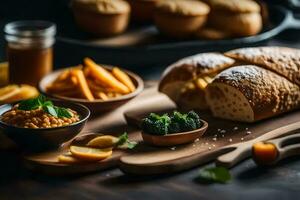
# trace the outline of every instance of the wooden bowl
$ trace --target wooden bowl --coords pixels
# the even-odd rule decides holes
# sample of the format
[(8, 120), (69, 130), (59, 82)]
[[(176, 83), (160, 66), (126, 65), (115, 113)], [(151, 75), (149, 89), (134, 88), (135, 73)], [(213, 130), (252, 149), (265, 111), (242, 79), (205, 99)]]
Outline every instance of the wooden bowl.
[[(63, 143), (75, 137), (84, 127), (90, 115), (90, 112), (88, 108), (84, 106), (79, 104), (71, 103), (60, 101), (52, 101), (55, 105), (69, 108), (77, 112), (80, 117), (79, 121), (69, 125), (60, 127), (50, 128), (38, 128), (40, 129), (18, 127), (4, 123), (4, 122), (0, 121), (0, 131), (10, 138), (17, 144), (25, 151), (42, 151), (50, 149), (59, 147)], [(13, 107), (13, 104), (5, 104), (0, 107), (0, 115), (1, 115), (9, 110)]]
[[(61, 72), (67, 69), (72, 69), (70, 68), (65, 68), (63, 69), (54, 71), (43, 78), (39, 83), (38, 87), (39, 91), (47, 96), (57, 99), (72, 102), (79, 103), (88, 107), (92, 112), (92, 114), (110, 111), (119, 107), (135, 97), (143, 91), (144, 85), (143, 80), (137, 75), (133, 73), (123, 69), (122, 70), (126, 72), (129, 76), (133, 82), (137, 89), (133, 92), (122, 96), (107, 100), (100, 100), (89, 101), (85, 99), (74, 98), (61, 96), (59, 95), (51, 94), (46, 92), (46, 87), (56, 79)], [(103, 65), (102, 65), (104, 68), (110, 71), (112, 68), (111, 66)]]
[(206, 131), (208, 127), (208, 123), (206, 121), (202, 120), (201, 121), (203, 124), (201, 128), (192, 131), (177, 133), (170, 134), (159, 136), (161, 135), (156, 135), (148, 134), (144, 132), (142, 132), (142, 137), (145, 143), (155, 146), (172, 146), (189, 143), (193, 142), (195, 140), (203, 135)]

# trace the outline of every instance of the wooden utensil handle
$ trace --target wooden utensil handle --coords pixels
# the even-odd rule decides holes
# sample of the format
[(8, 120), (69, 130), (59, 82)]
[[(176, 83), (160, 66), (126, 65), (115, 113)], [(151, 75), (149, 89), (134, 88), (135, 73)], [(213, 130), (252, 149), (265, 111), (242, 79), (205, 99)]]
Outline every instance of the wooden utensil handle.
[(243, 160), (249, 157), (250, 157), (251, 153), (252, 145), (257, 142), (264, 141), (281, 136), (290, 132), (300, 129), (300, 122), (295, 122), (276, 129), (266, 133), (261, 136), (249, 141), (248, 142), (235, 144), (236, 145), (236, 149), (231, 152), (228, 153), (218, 157), (216, 160), (216, 164), (220, 166), (224, 166), (225, 167), (230, 168), (234, 166)]
[(270, 143), (274, 144), (277, 148), (279, 155), (275, 163), (285, 158), (292, 156), (299, 155), (300, 153), (300, 133), (296, 134), (295, 134), (280, 138), (268, 141), (268, 143)]
[(240, 145), (236, 147), (236, 149), (230, 152), (218, 157), (216, 161), (216, 165), (221, 166), (228, 168), (230, 168), (234, 166), (241, 161), (247, 158), (251, 155), (251, 151), (252, 143), (244, 143), (244, 145)]

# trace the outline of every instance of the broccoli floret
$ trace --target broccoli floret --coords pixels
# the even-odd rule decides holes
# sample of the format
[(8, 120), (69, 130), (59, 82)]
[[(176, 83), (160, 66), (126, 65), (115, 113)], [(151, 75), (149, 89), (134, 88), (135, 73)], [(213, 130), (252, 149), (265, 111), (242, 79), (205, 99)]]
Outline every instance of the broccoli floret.
[(185, 122), (182, 126), (182, 130), (185, 131), (191, 131), (197, 129), (197, 125), (194, 119), (186, 117)]
[(171, 122), (169, 126), (169, 133), (177, 133), (181, 132), (181, 129), (179, 123), (172, 121)]
[(199, 128), (202, 126), (202, 123), (198, 114), (194, 111), (190, 111), (189, 113), (188, 111), (187, 117), (190, 118), (194, 119), (195, 123), (196, 123), (196, 127)]
[(150, 113), (148, 117), (147, 118), (153, 121), (159, 120), (161, 116), (159, 116), (159, 115), (154, 113)]
[(194, 130), (201, 127), (202, 125), (200, 118), (197, 113), (193, 112), (195, 111), (190, 111), (189, 113), (185, 114), (179, 113), (181, 112), (174, 111), (170, 118), (167, 113), (161, 116), (154, 113), (151, 113), (147, 118), (143, 119), (142, 124), (142, 128), (144, 132), (151, 134), (160, 135), (164, 135), (170, 133), (175, 133)]
[(183, 114), (179, 112), (175, 111), (171, 117), (172, 124), (174, 123), (178, 123), (180, 130), (176, 132), (189, 131), (194, 130), (201, 127), (202, 124), (200, 118), (197, 113), (193, 112), (195, 111), (190, 111), (189, 113), (185, 114)]
[(143, 131), (144, 131), (151, 134), (162, 135), (168, 134), (168, 130), (170, 122), (170, 119), (168, 115), (166, 114), (165, 114), (161, 116), (157, 115), (158, 114), (151, 113), (147, 118), (143, 119), (142, 123), (142, 127)]
[(154, 126), (155, 128), (154, 123), (154, 121), (149, 118), (144, 118), (146, 119), (143, 119), (141, 126), (144, 132), (150, 133), (154, 133), (155, 131)]

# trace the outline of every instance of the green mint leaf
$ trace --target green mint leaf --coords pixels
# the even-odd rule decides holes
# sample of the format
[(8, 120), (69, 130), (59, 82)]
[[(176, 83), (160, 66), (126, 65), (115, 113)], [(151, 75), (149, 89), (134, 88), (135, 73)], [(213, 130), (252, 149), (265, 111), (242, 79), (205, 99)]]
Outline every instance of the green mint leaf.
[(67, 109), (62, 107), (55, 107), (56, 113), (57, 111), (57, 116), (60, 118), (66, 117), (67, 118), (71, 118), (72, 116), (71, 112)]
[(124, 144), (128, 141), (128, 136), (127, 132), (125, 132), (120, 136), (118, 138), (118, 142), (116, 143), (118, 147), (119, 146), (120, 146)]
[(37, 98), (33, 99), (32, 99), (21, 101), (19, 104), (18, 110), (19, 108), (19, 110), (23, 110), (27, 111), (36, 109), (40, 107), (40, 105)]
[(136, 147), (138, 143), (134, 141), (128, 141), (126, 144), (128, 149), (132, 149)]
[(117, 140), (116, 146), (120, 146), (118, 147), (122, 146), (125, 147), (129, 149), (131, 149), (135, 148), (135, 146), (139, 143), (132, 141), (131, 142), (128, 138), (128, 135), (125, 131), (121, 136), (118, 137), (118, 142)]
[(46, 99), (46, 97), (42, 95), (41, 95), (34, 99), (25, 100), (20, 102), (18, 109), (21, 110), (32, 110), (36, 109), (41, 108), (47, 113), (53, 116), (61, 118), (66, 117), (66, 118), (70, 118), (72, 117), (72, 113), (67, 109), (62, 107), (57, 107), (53, 105), (52, 101)]
[(58, 117), (58, 115), (56, 111), (53, 106), (44, 106), (42, 107), (45, 112), (53, 116)]
[(211, 168), (202, 169), (199, 173), (199, 177), (198, 175), (197, 180), (201, 181), (199, 180), (210, 182), (225, 183), (231, 180), (231, 175), (228, 169), (227, 169), (223, 167), (213, 167)]
[(43, 104), (43, 106), (53, 106), (53, 103), (50, 101), (45, 101)]
[(40, 94), (37, 98), (37, 100), (40, 106), (43, 106), (44, 104), (45, 101), (46, 103), (46, 97), (44, 95)]

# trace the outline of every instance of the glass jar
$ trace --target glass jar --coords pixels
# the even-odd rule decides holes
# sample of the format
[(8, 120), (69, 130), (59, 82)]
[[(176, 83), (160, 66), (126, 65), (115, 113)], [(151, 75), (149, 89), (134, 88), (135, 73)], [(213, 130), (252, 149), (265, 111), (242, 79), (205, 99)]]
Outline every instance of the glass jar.
[(5, 34), (5, 38), (7, 42), (7, 55), (9, 66), (9, 82), (19, 84), (28, 84), (36, 86), (42, 77), (51, 72), (53, 63), (53, 51), (52, 47), (55, 41), (56, 25), (53, 23), (45, 21), (18, 21), (7, 24), (4, 29)]

